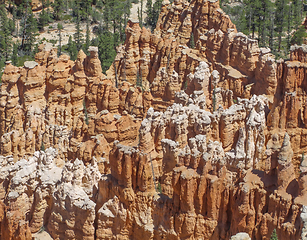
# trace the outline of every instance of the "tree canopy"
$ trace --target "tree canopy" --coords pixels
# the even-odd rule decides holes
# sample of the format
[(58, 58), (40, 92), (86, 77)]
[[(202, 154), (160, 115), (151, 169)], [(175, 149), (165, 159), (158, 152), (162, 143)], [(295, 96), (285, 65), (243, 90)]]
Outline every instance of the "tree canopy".
[[(303, 0), (278, 0), (274, 1), (268, 0), (244, 0), (240, 3), (235, 5), (231, 5), (225, 0), (220, 1), (223, 10), (228, 14), (236, 25), (238, 30), (251, 37), (258, 40), (260, 47), (270, 47), (273, 53), (279, 57), (286, 57), (289, 51), (291, 43), (298, 40), (291, 40), (293, 33), (298, 30), (304, 17), (303, 14)], [(302, 28), (298, 34), (298, 35), (302, 36)]]

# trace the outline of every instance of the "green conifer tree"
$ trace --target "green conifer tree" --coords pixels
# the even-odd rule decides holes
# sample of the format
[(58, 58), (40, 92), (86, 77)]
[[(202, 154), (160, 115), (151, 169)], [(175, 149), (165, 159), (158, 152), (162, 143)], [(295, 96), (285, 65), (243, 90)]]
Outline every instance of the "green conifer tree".
[(296, 29), (301, 25), (302, 19), (302, 10), (301, 12), (303, 5), (303, 1), (301, 0), (292, 0), (292, 14), (293, 28)]
[(88, 54), (88, 49), (90, 45), (90, 26), (89, 11), (89, 7), (88, 5), (87, 11), (88, 11), (86, 23), (86, 36), (84, 50), (85, 53)]
[(51, 11), (50, 13), (51, 5), (50, 0), (46, 0), (45, 5), (46, 3), (46, 11), (48, 18), (48, 22), (51, 22), (52, 16)]
[(50, 20), (48, 15), (46, 11), (45, 12), (46, 3), (45, 5), (45, 0), (42, 0), (42, 10), (40, 14), (39, 13), (38, 25), (38, 29), (41, 30), (47, 25)]
[(28, 1), (26, 1), (25, 4), (24, 16), (22, 20), (22, 25), (23, 27), (21, 33), (22, 31), (22, 37), (21, 48), (27, 55), (32, 56), (34, 55), (33, 49), (34, 43), (35, 43), (38, 29), (37, 24), (37, 20), (34, 16), (31, 10), (31, 8)]
[(82, 41), (83, 35), (81, 30), (80, 21), (81, 21), (80, 16), (80, 7), (79, 0), (77, 0), (76, 3), (77, 3), (76, 6), (77, 17), (76, 18), (76, 31), (74, 35), (74, 39), (76, 44), (77, 50), (78, 51), (82, 48), (82, 44), (83, 40)]
[(40, 150), (44, 152), (45, 152), (45, 148), (43, 140), (41, 144), (41, 149)]
[(71, 36), (70, 35), (67, 46), (67, 50), (70, 56), (71, 60), (73, 60), (73, 61), (77, 59), (78, 50), (77, 49), (75, 42), (73, 41)]
[(62, 19), (65, 7), (65, 4), (63, 0), (54, 0), (54, 3), (52, 4), (53, 8), (53, 16), (56, 21), (57, 19), (57, 21)]
[(161, 195), (162, 193), (162, 187), (160, 182), (158, 182), (157, 190)]
[(17, 17), (16, 14), (17, 16), (17, 11), (16, 6), (17, 5), (13, 4), (12, 8), (12, 12), (13, 20), (12, 18), (15, 27), (16, 24)]
[(291, 44), (295, 44), (300, 45), (304, 43), (304, 39), (307, 38), (307, 34), (306, 31), (305, 26), (301, 25), (298, 29), (293, 35), (290, 42)]
[(277, 35), (278, 39), (277, 48), (277, 52), (279, 52), (281, 51), (282, 43), (282, 38), (284, 34), (284, 30), (286, 22), (287, 19), (285, 17), (288, 12), (287, 9), (289, 2), (289, 0), (276, 0), (275, 4), (276, 6), (275, 18)]
[(147, 0), (146, 7), (146, 12), (147, 16), (145, 20), (145, 24), (151, 28), (151, 30), (153, 30), (153, 26), (155, 25), (153, 21), (153, 11), (152, 0)]
[(138, 8), (138, 14), (139, 24), (142, 29), (143, 25), (143, 0), (141, 0), (140, 4), (141, 6), (141, 8)]
[(62, 37), (61, 33), (63, 28), (62, 24), (58, 23), (57, 25), (58, 33), (59, 40), (58, 51), (58, 55), (59, 57), (62, 53)]
[(87, 55), (88, 53), (88, 49), (90, 45), (90, 28), (89, 19), (87, 20), (86, 29), (86, 37), (84, 51)]
[(195, 43), (193, 31), (191, 32), (190, 43), (190, 48), (194, 49), (195, 47)]
[(18, 64), (18, 45), (19, 44), (15, 43), (13, 45), (13, 50), (11, 60), (12, 60), (12, 64), (15, 66), (19, 65)]
[(216, 86), (214, 86), (213, 95), (212, 99), (213, 111), (214, 113), (216, 110)]
[(92, 40), (92, 44), (96, 45), (100, 48), (99, 55), (103, 71), (107, 70), (113, 62), (116, 55), (116, 47), (125, 40), (125, 29), (127, 21), (130, 15), (131, 0), (110, 0), (106, 1), (102, 1), (100, 5), (103, 5), (102, 10), (102, 19), (99, 25), (96, 38)]
[(12, 39), (10, 27), (9, 22), (6, 11), (4, 7), (4, 5), (2, 5), (0, 9), (0, 22), (1, 26), (0, 33), (0, 54), (4, 57), (0, 57), (3, 62), (9, 60), (11, 52), (12, 46)]
[(138, 69), (137, 73), (136, 86), (138, 86), (142, 88), (142, 84), (143, 86), (142, 81), (142, 70), (140, 69)]
[(114, 38), (112, 33), (108, 31), (104, 31), (106, 32), (101, 33), (98, 38), (99, 42), (98, 44), (99, 52), (99, 58), (101, 62), (103, 72), (107, 71), (111, 65), (116, 55), (116, 52), (114, 48)]
[(271, 236), (270, 240), (278, 240), (278, 238), (277, 234), (276, 229), (274, 229)]
[(146, 14), (147, 12), (146, 24), (148, 24), (151, 28), (153, 31), (156, 26), (156, 24), (158, 20), (161, 9), (162, 4), (162, 0), (156, 0), (154, 4), (153, 5), (151, 0), (149, 0), (146, 5)]
[(85, 118), (84, 119), (86, 124), (89, 125), (89, 121), (88, 114), (87, 110), (86, 103), (85, 99), (83, 99), (83, 109)]

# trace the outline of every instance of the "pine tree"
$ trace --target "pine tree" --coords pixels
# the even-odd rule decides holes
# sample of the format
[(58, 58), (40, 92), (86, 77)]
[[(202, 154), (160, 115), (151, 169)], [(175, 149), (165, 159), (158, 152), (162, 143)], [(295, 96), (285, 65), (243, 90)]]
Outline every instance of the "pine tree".
[(126, 4), (124, 4), (124, 28), (127, 24), (127, 20), (130, 16), (131, 0), (126, 0)]
[(36, 40), (36, 33), (38, 30), (37, 25), (37, 21), (33, 14), (30, 14), (26, 22), (26, 26), (24, 43), (23, 48), (26, 52), (30, 53), (32, 50), (33, 45), (34, 47), (34, 43)]
[[(15, 30), (15, 26), (14, 15), (12, 20), (12, 18), (8, 18), (6, 15), (6, 17), (8, 21), (8, 25), (9, 31), (12, 35)], [(14, 6), (15, 5), (12, 5), (12, 10)], [(13, 12), (12, 13), (13, 15)]]
[(86, 34), (85, 47), (84, 52), (88, 54), (88, 49), (90, 45), (90, 30), (89, 19), (87, 20), (86, 29)]
[(277, 51), (280, 52), (281, 48), (282, 40), (285, 24), (285, 16), (288, 12), (287, 10), (288, 0), (276, 0), (275, 5), (276, 3), (276, 7), (275, 18), (276, 26), (278, 41), (278, 46)]
[(213, 95), (212, 99), (213, 111), (214, 113), (216, 110), (216, 86), (214, 86)]
[(141, 24), (143, 27), (143, 0), (139, 0), (141, 1)]
[(302, 0), (278, 0), (274, 1), (268, 0), (242, 0), (239, 6), (230, 6), (227, 4), (221, 4), (222, 7), (231, 18), (236, 25), (238, 30), (253, 38), (257, 38), (261, 47), (265, 47), (269, 46), (277, 57), (284, 56), (288, 53), (291, 41), (291, 34), (293, 30), (298, 28), (302, 20), (301, 16), (302, 4)]
[(24, 3), (25, 8), (23, 13), (22, 16), (21, 23), (20, 23), (23, 27), (22, 32), (21, 30), (22, 34), (21, 32), (22, 35), (22, 39), (21, 48), (24, 48), (24, 43), (26, 36), (26, 29), (27, 25), (26, 25), (29, 12), (28, 8), (30, 7), (28, 1), (29, 0), (26, 0)]
[(138, 69), (137, 73), (136, 86), (138, 86), (142, 88), (142, 70), (140, 69)]
[(70, 55), (71, 60), (76, 60), (78, 52), (75, 42), (73, 41), (71, 36), (70, 35), (67, 46), (67, 50)]
[(43, 141), (42, 140), (41, 151), (45, 152), (45, 146)]
[(0, 11), (1, 28), (0, 31), (0, 54), (4, 57), (0, 59), (7, 61), (9, 59), (11, 51), (12, 45), (12, 40), (10, 28), (9, 24), (9, 20), (7, 17), (6, 11), (3, 5), (2, 4)]
[(146, 7), (146, 12), (147, 16), (145, 20), (145, 24), (151, 28), (153, 31), (152, 27), (154, 26), (153, 19), (153, 15), (152, 0), (147, 0)]
[(291, 1), (290, 1), (288, 9), (287, 24), (287, 51), (288, 52), (290, 48), (290, 42), (291, 34), (290, 30), (291, 31), (293, 19), (292, 20), (293, 5)]
[(190, 40), (190, 44), (189, 44), (191, 49), (194, 49), (195, 47), (195, 43), (193, 31), (192, 30)]
[(51, 22), (52, 14), (50, 12), (50, 7), (51, 5), (50, 0), (46, 0), (46, 4), (45, 2), (46, 6), (47, 11), (46, 11), (48, 18), (48, 22)]
[(83, 106), (84, 114), (85, 118), (84, 119), (86, 124), (89, 125), (88, 111), (87, 113), (87, 111), (85, 99), (83, 99)]
[(23, 28), (21, 32), (22, 32), (22, 38), (21, 49), (27, 54), (31, 56), (33, 56), (32, 47), (33, 47), (36, 40), (36, 33), (38, 30), (37, 25), (37, 21), (32, 12), (28, 1), (26, 1), (25, 4), (26, 5), (25, 10), (24, 17), (22, 20), (22, 24)]
[(48, 15), (45, 10), (45, 2), (46, 1), (42, 0), (42, 10), (39, 16), (38, 22), (38, 26), (39, 30), (41, 30), (47, 25), (50, 20)]
[(138, 8), (138, 14), (139, 24), (142, 29), (143, 25), (143, 0), (141, 0), (141, 5), (140, 3), (141, 7), (142, 8)]
[(44, 152), (45, 152), (45, 149), (44, 142), (42, 141), (40, 150)]
[(61, 32), (63, 28), (62, 24), (58, 23), (57, 27), (58, 31), (59, 41), (58, 51), (58, 55), (59, 57), (62, 53), (62, 39)]
[(142, 29), (142, 19), (140, 9), (138, 6), (138, 11), (137, 11), (139, 23), (139, 24)]
[(271, 33), (267, 30), (271, 28), (270, 27), (271, 20), (269, 16), (272, 2), (269, 0), (257, 0), (253, 2), (252, 1), (253, 7), (253, 11), (256, 17), (256, 25), (258, 32), (258, 37), (259, 45), (263, 47), (267, 46), (268, 41), (268, 37)]
[(186, 81), (184, 81), (182, 89), (185, 91), (187, 90), (188, 83), (187, 79)]
[(98, 42), (99, 40), (98, 46), (100, 51), (99, 52), (99, 58), (101, 62), (102, 68), (102, 69), (104, 72), (109, 69), (116, 55), (116, 52), (114, 48), (114, 38), (112, 33), (108, 31), (105, 31), (99, 35), (99, 37)]
[(86, 24), (86, 38), (85, 42), (84, 51), (87, 55), (88, 53), (88, 49), (90, 45), (90, 26), (89, 13), (89, 9), (87, 9), (88, 13)]
[(61, 20), (63, 16), (63, 13), (65, 8), (65, 4), (63, 0), (54, 0), (53, 7), (53, 15), (55, 20)]
[(157, 187), (157, 191), (161, 194), (162, 194), (162, 190), (161, 183), (159, 182)]
[(296, 44), (300, 45), (303, 44), (304, 40), (307, 36), (306, 30), (304, 26), (302, 26), (304, 25), (300, 26), (298, 30), (294, 33), (290, 42), (292, 43), (290, 44)]
[(275, 24), (274, 17), (274, 10), (275, 9), (271, 8), (270, 13), (270, 18), (269, 33), (269, 48), (272, 49), (274, 48), (274, 25), (275, 27), (274, 22)]
[(11, 60), (12, 60), (12, 64), (15, 66), (19, 65), (18, 64), (18, 44), (15, 44), (14, 42), (13, 46), (13, 50)]
[[(13, 4), (12, 11), (13, 18), (12, 21), (13, 19), (14, 30), (15, 32), (15, 29), (17, 17), (16, 14), (17, 16), (16, 6), (17, 5)], [(16, 35), (18, 35), (18, 32), (16, 32)]]
[(270, 240), (278, 240), (278, 238), (277, 234), (276, 229), (274, 229), (271, 236)]
[(116, 0), (109, 0), (105, 2), (105, 5), (103, 11), (103, 16), (104, 24), (103, 29), (109, 31), (110, 29), (112, 33), (113, 31), (113, 35), (114, 41), (113, 39), (114, 47), (113, 45), (114, 49), (124, 40), (124, 27), (122, 23), (124, 22), (125, 10), (126, 9), (124, 1)]
[(101, 6), (103, 2), (102, 13), (102, 20), (99, 24), (97, 38), (93, 39), (91, 43), (98, 46), (100, 50), (99, 55), (103, 71), (107, 70), (113, 62), (116, 55), (116, 47), (125, 40), (125, 29), (128, 17), (130, 16), (131, 0), (109, 0), (107, 1), (101, 2)]
[(74, 18), (76, 18), (78, 17), (80, 21), (85, 21), (88, 17), (88, 16), (92, 14), (92, 7), (91, 9), (92, 0), (83, 0), (85, 1), (77, 0), (73, 0), (71, 6), (72, 4), (71, 8), (73, 9), (72, 13)]
[(103, 9), (103, 18), (104, 28), (105, 30), (109, 30), (110, 24), (112, 20), (111, 13), (111, 6), (110, 2), (106, 2)]
[(292, 9), (293, 24), (293, 28), (297, 29), (300, 24), (301, 24), (302, 20), (302, 14), (300, 13), (302, 13), (301, 9), (302, 11), (303, 1), (301, 0), (292, 0), (292, 4), (293, 8), (292, 6), (293, 11)]
[(74, 39), (76, 43), (77, 51), (79, 51), (82, 47), (82, 39), (83, 35), (81, 31), (80, 22), (81, 21), (80, 18), (80, 8), (79, 1), (77, 0), (76, 11), (77, 11), (76, 26), (76, 31), (74, 35)]
[(156, 0), (154, 4), (152, 4), (152, 0), (148, 0), (146, 4), (146, 10), (147, 16), (145, 20), (146, 25), (150, 26), (151, 30), (155, 30), (154, 29), (158, 20), (162, 4), (162, 0)]

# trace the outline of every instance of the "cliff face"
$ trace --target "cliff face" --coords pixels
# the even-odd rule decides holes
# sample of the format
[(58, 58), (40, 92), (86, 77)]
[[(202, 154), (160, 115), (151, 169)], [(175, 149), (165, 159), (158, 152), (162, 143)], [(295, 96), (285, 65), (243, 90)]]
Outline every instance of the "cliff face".
[[(126, 29), (127, 37), (107, 75), (102, 74), (97, 48), (91, 46), (87, 57), (81, 50), (75, 63), (65, 55), (57, 57), (56, 49), (41, 46), (34, 62), (26, 62), (24, 67), (19, 68), (7, 63), (2, 79), (0, 98), (0, 239), (31, 239), (31, 234), (45, 228), (54, 239), (248, 239), (269, 239), (274, 228), (280, 239), (307, 239), (306, 159), (303, 154), (307, 149), (306, 85), (305, 81), (306, 47), (292, 46), (290, 61), (276, 60), (268, 48), (258, 48), (258, 42), (238, 32), (229, 18), (219, 7), (218, 1), (196, 0), (188, 1), (176, 0), (171, 4), (166, 0), (163, 4), (157, 26), (153, 33), (130, 21)], [(189, 48), (193, 39), (195, 48)]]
[(97, 54), (98, 48), (90, 47), (90, 56), (86, 56), (81, 50), (78, 55), (78, 59), (74, 63), (64, 54), (57, 59), (55, 49), (47, 50), (42, 47), (36, 57), (36, 62), (26, 62), (23, 68), (14, 67), (8, 62), (3, 75), (1, 90), (1, 121), (0, 125), (1, 137), (1, 152), (5, 155), (12, 155), (15, 161), (25, 156), (31, 156), (36, 151), (45, 148), (54, 147), (58, 149), (62, 160), (78, 158), (90, 162), (92, 157), (108, 159), (109, 145), (116, 139), (126, 144), (133, 144), (137, 139), (141, 118), (150, 106), (152, 99), (150, 92), (142, 92), (141, 88), (136, 88), (127, 83), (123, 84), (120, 88), (116, 88), (101, 72), (100, 62)]

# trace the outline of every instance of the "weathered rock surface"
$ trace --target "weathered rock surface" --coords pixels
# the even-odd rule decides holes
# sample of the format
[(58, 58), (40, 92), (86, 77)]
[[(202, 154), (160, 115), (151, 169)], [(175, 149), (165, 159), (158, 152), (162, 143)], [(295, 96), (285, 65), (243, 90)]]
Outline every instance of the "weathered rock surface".
[(233, 236), (232, 236), (230, 240), (250, 240), (251, 239), (247, 233), (239, 233), (237, 234)]
[[(89, 57), (81, 50), (74, 63), (65, 55), (57, 56), (57, 49), (41, 45), (34, 61), (25, 63), (24, 67), (15, 67), (8, 61), (2, 77), (0, 96), (0, 239), (31, 239), (31, 234), (44, 229), (55, 239), (269, 239), (275, 228), (281, 240), (307, 238), (307, 163), (304, 155), (307, 150), (306, 65), (306, 46), (292, 46), (290, 60), (276, 60), (269, 48), (259, 48), (257, 41), (237, 32), (236, 27), (219, 7), (217, 0), (176, 0), (171, 3), (166, 0), (163, 4), (157, 25), (153, 33), (134, 22), (128, 22), (126, 43), (119, 47), (115, 61), (104, 76), (101, 70), (97, 47), (89, 47)], [(191, 49), (192, 32), (195, 48)]]

